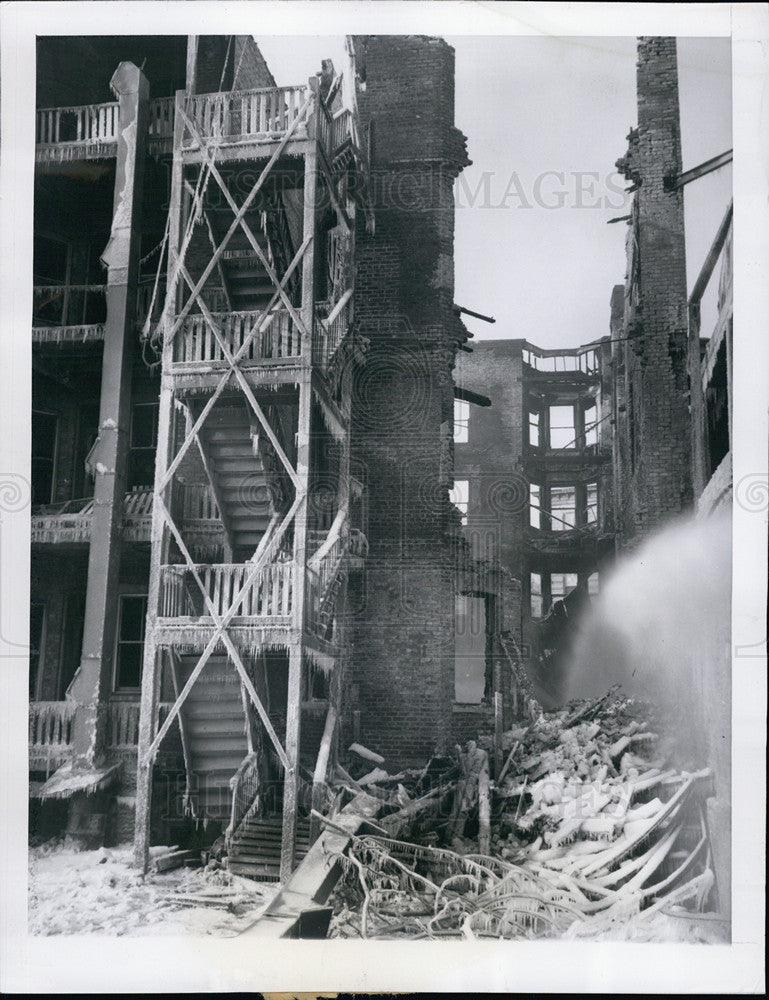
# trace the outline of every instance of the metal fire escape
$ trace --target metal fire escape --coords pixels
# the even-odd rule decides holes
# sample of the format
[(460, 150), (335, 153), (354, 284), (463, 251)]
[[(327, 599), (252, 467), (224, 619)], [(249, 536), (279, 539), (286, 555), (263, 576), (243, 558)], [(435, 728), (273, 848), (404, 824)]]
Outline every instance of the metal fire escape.
[[(151, 540), (151, 561), (141, 701), (135, 843), (136, 862), (147, 870), (154, 761), (174, 721), (178, 724), (187, 777), (187, 803), (198, 818), (229, 819), (228, 840), (262, 807), (267, 757), (279, 761), (282, 772), (281, 879), (287, 878), (295, 865), (302, 699), (308, 664), (330, 674), (327, 723), (315, 770), (315, 782), (322, 782), (339, 707), (342, 640), (338, 609), (343, 601), (347, 571), (365, 543), (350, 528), (349, 422), (350, 402), (350, 354), (356, 350), (353, 329), (353, 260), (356, 203), (365, 189), (365, 156), (354, 107), (342, 108), (338, 79), (326, 92), (319, 76), (303, 87), (176, 96), (168, 238), (167, 292), (156, 336), (162, 344), (162, 375)], [(223, 529), (220, 562), (195, 563), (183, 529), (184, 472), (193, 462), (204, 471)], [(262, 658), (279, 651), (287, 660), (285, 732), (280, 733), (267, 691)], [(175, 701), (161, 722), (158, 716), (159, 693), (170, 685)], [(331, 495), (322, 518), (317, 515), (319, 488)]]

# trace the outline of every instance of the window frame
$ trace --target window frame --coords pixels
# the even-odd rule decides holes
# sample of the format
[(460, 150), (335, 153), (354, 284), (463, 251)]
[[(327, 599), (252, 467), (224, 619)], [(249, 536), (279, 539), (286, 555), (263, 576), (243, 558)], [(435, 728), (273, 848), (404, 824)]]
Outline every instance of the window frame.
[(543, 512), (544, 512), (542, 499), (546, 489), (541, 484), (529, 482), (529, 526), (535, 530), (541, 530), (543, 521)]
[[(551, 609), (556, 601), (562, 600), (579, 587), (579, 574), (574, 572), (556, 572), (550, 571), (549, 576), (550, 598)], [(563, 593), (555, 594), (554, 582), (553, 577), (563, 577)], [(575, 581), (571, 586), (567, 581), (567, 577), (573, 577)]]
[[(31, 411), (31, 422), (34, 422), (35, 414), (46, 417), (52, 417), (55, 423), (51, 462), (51, 479), (48, 499), (41, 500), (33, 498), (33, 506), (44, 506), (55, 502), (59, 460), (59, 452), (61, 432), (61, 412), (54, 410), (41, 409), (33, 407)], [(35, 455), (35, 438), (33, 433), (32, 440), (32, 445), (30, 457), (31, 465), (30, 469), (32, 482), (34, 485), (34, 470), (32, 463), (44, 457)]]
[[(577, 412), (578, 406), (574, 401), (570, 403), (547, 403), (548, 429), (547, 443), (549, 451), (566, 451), (570, 452), (578, 450), (579, 440), (578, 416)], [(571, 410), (572, 419), (570, 426), (553, 425), (553, 409)], [(571, 436), (567, 444), (553, 445), (553, 429), (562, 431), (568, 431)]]
[[(143, 671), (143, 661), (144, 647), (146, 640), (146, 623), (148, 599), (148, 592), (146, 584), (127, 587), (121, 587), (118, 596), (118, 604), (114, 646), (113, 667), (112, 694), (127, 697), (134, 697), (141, 692), (141, 686)], [(144, 602), (144, 609), (141, 619), (141, 639), (137, 644), (136, 640), (124, 641), (120, 638), (122, 624), (123, 604), (125, 598), (142, 598)], [(123, 686), (119, 685), (120, 665), (120, 654), (121, 644), (139, 645), (141, 650), (139, 682), (138, 686)]]
[[(455, 444), (460, 444), (469, 443), (470, 403), (466, 400), (456, 396), (455, 395), (453, 407), (453, 440)], [(464, 417), (459, 415), (460, 409), (464, 413)]]
[[(449, 499), (451, 503), (461, 514), (461, 523), (462, 527), (468, 526), (470, 493), (470, 479), (460, 478), (462, 479), (454, 479), (454, 483), (449, 492)], [(453, 497), (460, 483), (466, 484), (467, 488), (466, 499), (462, 501)]]
[[(543, 423), (541, 409), (529, 405), (527, 408), (528, 412), (528, 443), (529, 447), (540, 449), (542, 445)], [(537, 440), (532, 440), (533, 435)]]
[[(582, 436), (584, 448), (597, 448), (599, 444), (598, 428), (600, 421), (598, 403), (597, 399), (590, 399), (582, 406)], [(587, 415), (594, 410), (594, 417), (590, 420)]]
[[(489, 686), (492, 678), (494, 619), (493, 595), (486, 593), (468, 591), (454, 594), (454, 635), (467, 635), (476, 637), (473, 646), (479, 646), (478, 639), (483, 638), (483, 683), (480, 696), (477, 700), (463, 701), (457, 697), (458, 671), (461, 659), (479, 662), (482, 658), (477, 651), (471, 653), (466, 649), (458, 650), (456, 640), (454, 653), (453, 694), (453, 704), (464, 707), (479, 706), (486, 704), (490, 696)], [(458, 627), (461, 619), (470, 626), (467, 631), (460, 631)], [(460, 615), (459, 609), (462, 604), (466, 610)], [(473, 625), (483, 625), (478, 631)]]
[[(532, 620), (541, 620), (544, 616), (544, 596), (543, 589), (544, 581), (542, 572), (535, 572), (531, 571), (529, 575), (529, 615)], [(535, 598), (539, 601), (539, 612), (535, 614), (534, 604)], [(535, 577), (537, 582), (535, 587)]]
[[(599, 507), (599, 482), (597, 480), (584, 483), (584, 506), (583, 510), (584, 520), (585, 527), (597, 527), (598, 523)], [(591, 503), (591, 489), (594, 489), (594, 503)], [(594, 515), (591, 518), (591, 509)]]
[[(548, 487), (548, 514), (550, 525), (550, 530), (554, 532), (564, 532), (576, 530), (579, 506), (578, 491), (578, 484), (567, 484), (553, 484)], [(558, 508), (554, 507), (554, 493), (558, 491), (564, 492), (570, 491), (573, 501), (572, 505)], [(564, 511), (573, 513), (570, 525), (568, 521), (568, 517), (564, 515)]]
[[(157, 450), (159, 418), (159, 400), (135, 401), (131, 407), (131, 417), (129, 431), (129, 448), (128, 469), (130, 481), (127, 486), (131, 489), (148, 488), (154, 486), (154, 475), (155, 457)], [(152, 436), (153, 443), (149, 445), (134, 445), (134, 422), (137, 409), (151, 407), (155, 410), (152, 426)], [(150, 477), (150, 482), (136, 483), (135, 467), (138, 455), (143, 457), (149, 454), (152, 456), (152, 473)]]
[[(31, 702), (41, 701), (42, 681), (44, 675), (46, 638), (49, 611), (47, 600), (31, 600), (30, 605), (30, 644), (29, 667), (29, 686), (32, 690), (29, 696)], [(40, 627), (37, 654), (36, 671), (33, 684), (32, 671), (32, 658), (33, 648), (31, 630), (33, 608), (41, 608)]]

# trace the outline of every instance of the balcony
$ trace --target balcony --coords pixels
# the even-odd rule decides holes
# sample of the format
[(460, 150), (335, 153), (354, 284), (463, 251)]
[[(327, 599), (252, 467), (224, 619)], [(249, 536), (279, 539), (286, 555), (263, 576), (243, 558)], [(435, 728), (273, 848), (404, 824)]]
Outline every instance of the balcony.
[[(293, 600), (295, 575), (293, 561), (270, 563), (259, 570), (244, 591), (237, 613), (231, 620), (230, 635), (252, 642), (264, 641), (265, 630), (279, 636), (273, 641), (280, 643), (280, 637), (292, 624)], [(203, 648), (210, 637), (214, 623), (190, 567), (183, 565), (162, 565), (160, 583), (160, 612), (158, 618), (158, 631), (163, 641), (174, 641)], [(217, 616), (224, 616), (246, 583), (253, 567), (250, 563), (195, 565), (195, 569)]]
[[(117, 133), (119, 122), (119, 106), (117, 102), (58, 108), (38, 109), (36, 121), (36, 163), (58, 163), (72, 160), (114, 157), (117, 151)], [(170, 152), (172, 147), (174, 116), (174, 97), (151, 100), (149, 104), (148, 144), (152, 153)]]
[[(94, 506), (93, 497), (37, 508), (31, 519), (31, 540), (33, 544), (86, 544), (90, 542), (92, 517)], [(208, 485), (189, 485), (183, 488), (182, 509), (182, 529), (190, 549), (209, 552), (222, 546), (224, 539), (224, 531), (219, 512)], [(125, 541), (146, 542), (150, 541), (153, 493), (151, 489), (143, 488), (127, 493), (124, 500), (122, 536)]]
[[(266, 317), (241, 358), (241, 367), (297, 362), (302, 352), (301, 333), (287, 310), (275, 310)], [(186, 317), (175, 336), (172, 374), (193, 374), (199, 371), (219, 368), (226, 370), (228, 364), (221, 345), (203, 315), (193, 314)], [(262, 314), (259, 310), (236, 312), (216, 312), (211, 315), (219, 330), (223, 344), (233, 356), (239, 352)]]
[[(281, 141), (296, 120), (309, 94), (307, 85), (192, 95), (188, 101), (187, 112), (203, 140), (214, 139), (222, 146), (272, 143)], [(102, 159), (116, 156), (119, 121), (119, 106), (116, 101), (78, 106), (38, 109), (36, 116), (36, 162), (43, 164), (85, 159)], [(347, 149), (363, 154), (354, 114), (345, 108), (332, 117), (324, 106), (320, 104), (320, 110), (297, 125), (292, 138), (298, 141), (316, 137), (330, 162)], [(149, 101), (148, 149), (154, 155), (172, 152), (175, 109), (175, 97), (165, 97)], [(181, 147), (192, 154), (197, 148), (197, 140), (186, 130)]]
[(94, 498), (86, 498), (65, 502), (67, 503), (46, 505), (34, 510), (31, 519), (31, 543), (36, 544), (74, 544), (89, 543), (91, 534), (91, 518), (94, 505)]
[[(203, 140), (214, 138), (228, 145), (246, 142), (272, 142), (281, 140), (297, 118), (300, 110), (309, 95), (307, 86), (282, 87), (193, 95), (188, 102), (187, 112)], [(183, 149), (197, 148), (197, 141), (187, 131), (182, 142)], [(294, 135), (298, 140), (308, 138), (306, 122), (297, 125)]]
[[(45, 771), (47, 775), (67, 761), (72, 754), (73, 725), (76, 707), (73, 701), (32, 701), (29, 706), (29, 720), (28, 741), (30, 770)], [(114, 750), (133, 750), (138, 744), (140, 705), (138, 699), (129, 701), (114, 699), (108, 703), (107, 710), (105, 740), (107, 747)], [(172, 704), (163, 702), (158, 705), (158, 723), (163, 724)]]
[(67, 760), (71, 754), (72, 732), (75, 708), (74, 703), (65, 701), (31, 702), (29, 708), (29, 733), (28, 737), (29, 755), (29, 766), (31, 770), (43, 770), (48, 774)]
[(529, 369), (531, 374), (562, 378), (586, 376), (593, 378), (600, 375), (600, 363), (598, 349), (593, 346), (583, 347), (567, 350), (545, 350), (526, 343), (522, 352), (523, 363)]
[(106, 286), (99, 284), (35, 285), (33, 291), (32, 341), (37, 344), (100, 341), (104, 340), (104, 325), (106, 317)]

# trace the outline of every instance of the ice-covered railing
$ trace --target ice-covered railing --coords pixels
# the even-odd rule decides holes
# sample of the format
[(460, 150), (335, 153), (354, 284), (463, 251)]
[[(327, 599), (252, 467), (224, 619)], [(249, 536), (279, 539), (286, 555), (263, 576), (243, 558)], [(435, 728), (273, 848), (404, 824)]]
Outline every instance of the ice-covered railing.
[[(292, 612), (294, 566), (292, 562), (277, 562), (263, 566), (250, 582), (234, 618), (250, 618), (289, 619)], [(189, 566), (180, 564), (161, 566), (161, 594), (160, 617), (169, 619), (210, 617), (210, 613)], [(218, 617), (225, 616), (252, 570), (251, 564), (226, 564), (196, 565), (195, 569)]]
[(117, 102), (109, 102), (99, 104), (41, 109), (37, 111), (36, 124), (36, 144), (47, 145), (66, 143), (113, 142), (117, 141), (117, 133), (119, 118), (119, 106)]
[[(116, 749), (135, 748), (138, 744), (140, 713), (140, 700), (115, 700), (108, 702), (107, 710), (106, 729), (105, 737), (107, 745)], [(171, 702), (159, 702), (157, 708), (157, 726), (163, 723), (170, 709)]]
[[(287, 310), (275, 310), (263, 320), (259, 332), (252, 338), (242, 357), (242, 362), (300, 357), (302, 348), (300, 331)], [(175, 338), (174, 361), (180, 364), (197, 364), (222, 363), (226, 361), (220, 342), (203, 315), (193, 314), (186, 317)], [(211, 317), (219, 331), (222, 342), (233, 355), (238, 353), (262, 314), (260, 310), (250, 311), (213, 313)]]
[(347, 507), (345, 506), (338, 511), (325, 540), (307, 563), (308, 606), (312, 623), (316, 628), (325, 624), (332, 608), (335, 585), (348, 550), (349, 536)]
[[(189, 98), (187, 113), (203, 139), (212, 138), (234, 139), (249, 137), (268, 139), (279, 138), (286, 133), (298, 116), (307, 96), (307, 86), (280, 87), (194, 95)], [(184, 145), (195, 145), (195, 140), (189, 134), (185, 139)]]
[(29, 704), (29, 748), (31, 756), (44, 758), (51, 763), (55, 763), (70, 754), (72, 735), (72, 724), (75, 712), (75, 703), (68, 701), (36, 701)]
[(103, 339), (106, 316), (106, 286), (101, 284), (58, 284), (54, 285), (35, 285), (33, 289), (33, 315), (32, 326), (34, 342), (53, 342), (94, 340)]
[(230, 786), (232, 793), (232, 799), (230, 821), (225, 833), (226, 842), (229, 846), (246, 818), (258, 810), (260, 804), (258, 798), (261, 789), (259, 777), (259, 754), (251, 753), (246, 756), (235, 774), (230, 780)]
[(348, 289), (329, 310), (326, 316), (323, 315), (329, 307), (324, 303), (317, 303), (313, 335), (313, 362), (324, 367), (328, 365), (350, 328), (352, 289)]
[[(39, 109), (36, 114), (36, 156), (38, 160), (58, 161), (72, 159), (82, 156), (114, 156), (116, 152), (119, 124), (119, 105), (117, 101), (77, 106)], [(156, 98), (149, 102), (148, 136), (151, 144), (171, 139), (173, 135), (175, 107), (173, 97)]]

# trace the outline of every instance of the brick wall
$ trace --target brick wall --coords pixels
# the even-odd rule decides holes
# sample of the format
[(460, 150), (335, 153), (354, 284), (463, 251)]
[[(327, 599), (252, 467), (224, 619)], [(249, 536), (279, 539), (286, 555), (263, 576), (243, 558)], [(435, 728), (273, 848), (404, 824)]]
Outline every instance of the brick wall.
[(358, 96), (362, 122), (372, 136), (372, 189), (376, 219), (376, 234), (367, 234), (361, 223), (356, 238), (356, 316), (361, 334), (371, 342), (365, 361), (354, 371), (352, 391), (352, 457), (355, 474), (365, 482), (369, 552), (365, 570), (351, 578), (348, 596), (353, 652), (341, 739), (352, 739), (357, 712), (362, 742), (385, 756), (387, 768), (421, 761), (449, 731), (453, 690), (454, 569), (448, 534), (448, 478), (442, 466), (441, 424), (452, 418), (452, 371), (457, 340), (464, 334), (453, 313), (453, 179), (466, 163), (463, 139), (453, 125), (453, 50), (441, 40), (410, 36), (355, 38), (356, 63), (366, 88)]
[(625, 337), (623, 352), (627, 427), (615, 451), (615, 463), (623, 488), (617, 525), (623, 544), (631, 544), (692, 503), (687, 356), (687, 332), (683, 192), (668, 189), (671, 180), (682, 170), (675, 38), (640, 38), (637, 69), (638, 127), (630, 133), (628, 153), (616, 165), (637, 186), (628, 241), (628, 269), (625, 291), (624, 326)]
[(198, 38), (195, 91), (202, 94), (230, 90), (248, 89), (275, 86), (275, 80), (252, 37), (248, 36), (204, 35)]
[(234, 71), (233, 90), (252, 89), (276, 86), (276, 82), (253, 38), (247, 35), (239, 35), (234, 38)]

